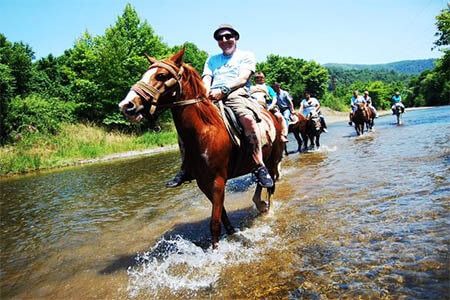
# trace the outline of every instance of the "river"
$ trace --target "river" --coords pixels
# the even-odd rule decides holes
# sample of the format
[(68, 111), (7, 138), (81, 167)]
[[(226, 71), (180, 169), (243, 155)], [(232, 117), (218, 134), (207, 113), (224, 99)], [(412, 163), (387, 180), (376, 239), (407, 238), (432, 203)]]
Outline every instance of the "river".
[(291, 135), (288, 150), (292, 153), (282, 160), (282, 179), (277, 185), (273, 209), (266, 215), (258, 215), (250, 199), (255, 186), (249, 175), (228, 182), (225, 202), (231, 221), (239, 231), (231, 237), (223, 236), (216, 251), (208, 249), (210, 204), (193, 183), (169, 190), (163, 186), (177, 171), (180, 161), (178, 153), (173, 152), (43, 172), (12, 178), (1, 178), (1, 192), (0, 299), (312, 299), (347, 298), (446, 299), (450, 293), (449, 265), (450, 221), (450, 106), (408, 111), (404, 116), (404, 126), (396, 126), (394, 116), (387, 116), (376, 119), (374, 132), (357, 138), (355, 130), (343, 122), (329, 125), (329, 133), (322, 135), (322, 149), (302, 154), (293, 152), (297, 147)]

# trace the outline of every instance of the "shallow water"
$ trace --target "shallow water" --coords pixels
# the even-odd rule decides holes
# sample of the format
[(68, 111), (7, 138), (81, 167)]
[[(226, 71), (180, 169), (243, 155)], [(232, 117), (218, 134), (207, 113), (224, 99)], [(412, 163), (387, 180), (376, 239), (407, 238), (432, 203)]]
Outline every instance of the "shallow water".
[(161, 299), (284, 298), (291, 299), (364, 298), (444, 299), (449, 296), (450, 171), (450, 106), (407, 112), (404, 116), (404, 126), (396, 126), (393, 115), (376, 119), (376, 131), (357, 138), (354, 129), (343, 123), (331, 125), (328, 134), (322, 135), (322, 148), (318, 151), (298, 154), (293, 136), (288, 148), (291, 154), (282, 160), (282, 179), (277, 185), (274, 207), (268, 215), (259, 216), (252, 205), (251, 198), (254, 187), (251, 177), (243, 177), (229, 182), (225, 202), (231, 221), (239, 230), (236, 235), (221, 238), (217, 252), (209, 248), (209, 217), (212, 206), (193, 183), (176, 189), (166, 189), (163, 184), (177, 172), (179, 159), (175, 152), (36, 174), (1, 180), (1, 207), (0, 298), (107, 299)]

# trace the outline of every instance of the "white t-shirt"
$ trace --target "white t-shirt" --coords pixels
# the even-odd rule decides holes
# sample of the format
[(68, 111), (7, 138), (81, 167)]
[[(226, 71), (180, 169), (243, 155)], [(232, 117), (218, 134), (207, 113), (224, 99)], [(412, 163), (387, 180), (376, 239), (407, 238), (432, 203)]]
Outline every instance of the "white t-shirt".
[[(229, 86), (238, 78), (239, 78), (243, 70), (248, 70), (255, 73), (256, 66), (256, 62), (254, 54), (248, 51), (242, 51), (238, 49), (230, 56), (225, 56), (223, 53), (209, 57), (205, 63), (203, 74), (203, 76), (208, 75), (212, 76), (212, 84), (211, 89), (219, 88), (223, 86)], [(250, 89), (250, 77), (245, 86)]]
[(309, 100), (305, 99), (302, 100), (301, 104), (303, 105), (303, 109), (302, 113), (305, 117), (309, 115), (310, 112), (315, 111), (318, 106), (320, 105), (318, 100), (316, 98), (312, 97), (311, 96)]

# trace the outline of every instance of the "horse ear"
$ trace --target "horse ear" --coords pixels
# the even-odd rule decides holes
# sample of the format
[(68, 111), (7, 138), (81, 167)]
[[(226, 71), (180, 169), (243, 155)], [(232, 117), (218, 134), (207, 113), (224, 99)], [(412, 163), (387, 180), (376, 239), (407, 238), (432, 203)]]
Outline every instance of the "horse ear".
[(175, 64), (179, 66), (180, 64), (181, 66), (183, 56), (185, 49), (184, 45), (183, 48), (177, 53), (170, 58), (171, 61), (175, 63)]
[(146, 54), (145, 55), (147, 59), (150, 63), (150, 64), (154, 64), (156, 61), (157, 60), (153, 58)]

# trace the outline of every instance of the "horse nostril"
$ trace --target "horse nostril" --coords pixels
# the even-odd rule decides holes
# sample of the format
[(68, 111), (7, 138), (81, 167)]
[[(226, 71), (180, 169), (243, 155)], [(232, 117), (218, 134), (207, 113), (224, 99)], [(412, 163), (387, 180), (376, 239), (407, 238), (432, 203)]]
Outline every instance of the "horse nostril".
[(132, 102), (128, 102), (125, 106), (125, 111), (129, 114), (134, 114), (136, 111), (136, 105)]

